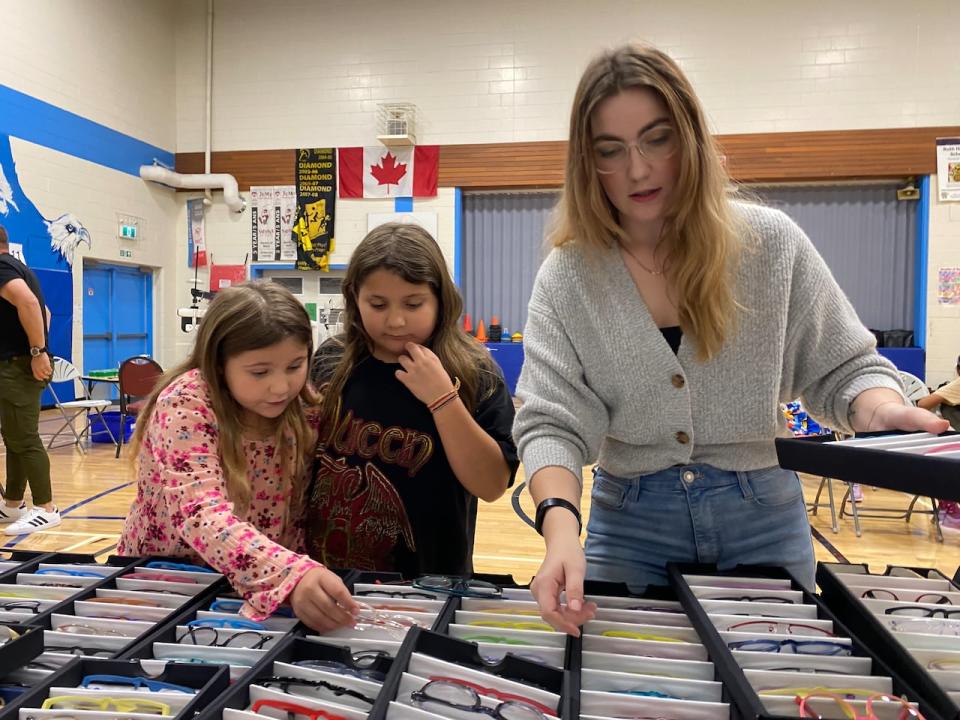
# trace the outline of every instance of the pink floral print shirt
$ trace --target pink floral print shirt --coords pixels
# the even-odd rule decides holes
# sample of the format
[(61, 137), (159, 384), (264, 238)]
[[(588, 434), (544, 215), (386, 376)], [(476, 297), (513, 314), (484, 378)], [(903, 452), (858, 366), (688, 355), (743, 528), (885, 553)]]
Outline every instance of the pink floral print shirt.
[(210, 403), (207, 383), (198, 370), (191, 370), (178, 378), (160, 393), (140, 449), (137, 495), (124, 526), (118, 548), (119, 554), (133, 556), (160, 555), (201, 560), (224, 575), (245, 601), (241, 614), (256, 621), (264, 618), (281, 606), (306, 572), (323, 565), (298, 552), (303, 548), (303, 521), (283, 526), (293, 484), (282, 475), (282, 465), (273, 440), (244, 441), (252, 497), (248, 509), (239, 516), (228, 496), (220, 461), (218, 424)]

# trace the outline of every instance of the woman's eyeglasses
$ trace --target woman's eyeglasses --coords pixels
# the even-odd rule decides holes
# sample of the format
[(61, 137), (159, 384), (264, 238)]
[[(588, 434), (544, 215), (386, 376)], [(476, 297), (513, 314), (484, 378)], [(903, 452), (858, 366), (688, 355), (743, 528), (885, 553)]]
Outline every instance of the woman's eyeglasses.
[(839, 655), (848, 656), (852, 654), (850, 646), (836, 642), (824, 641), (801, 641), (789, 639), (783, 640), (776, 640), (757, 639), (726, 643), (731, 650), (753, 651), (751, 652), (791, 653), (809, 655)]
[(494, 698), (503, 701), (514, 701), (523, 703), (533, 707), (542, 713), (549, 714), (553, 714), (557, 711), (543, 704), (515, 694), (501, 691), (478, 684), (457, 678), (442, 676), (432, 676), (428, 679), (433, 683), (444, 683), (456, 685), (473, 690), (478, 695)]
[(122, 597), (94, 597), (92, 598), (86, 598), (84, 602), (92, 602), (104, 604), (123, 605), (128, 605), (142, 607), (160, 608), (165, 607), (153, 601), (136, 598)]
[(727, 601), (734, 602), (751, 602), (764, 603), (787, 604), (796, 604), (793, 600), (788, 598), (773, 596), (720, 595), (721, 596), (701, 596), (701, 600)]
[(929, 634), (950, 637), (960, 637), (960, 623), (955, 623), (948, 620), (940, 620), (908, 619), (898, 620), (894, 619), (889, 621), (888, 626), (896, 632), (907, 632)]
[(44, 652), (55, 653), (70, 654), (80, 656), (108, 658), (112, 658), (118, 651), (109, 649), (88, 647), (76, 645), (77, 646), (44, 646)]
[(632, 149), (636, 149), (640, 156), (649, 162), (661, 162), (671, 157), (679, 149), (676, 131), (670, 125), (661, 125), (649, 130), (637, 142), (627, 143), (619, 140), (607, 139), (594, 141), (593, 155), (597, 173), (610, 174), (626, 170), (630, 165)]
[(284, 693), (306, 697), (323, 697), (331, 695), (336, 699), (343, 697), (351, 697), (373, 707), (375, 699), (355, 690), (321, 680), (313, 680), (300, 678), (277, 676), (265, 678), (254, 680), (254, 684), (266, 687), (278, 687)]
[(5, 612), (15, 613), (18, 611), (24, 611), (24, 613), (35, 614), (39, 614), (41, 606), (39, 601), (11, 601), (7, 602), (0, 602), (0, 611)]
[(37, 569), (34, 574), (39, 575), (63, 575), (75, 577), (83, 577), (104, 579), (104, 576), (98, 573), (89, 571), (74, 570), (58, 568)]
[(471, 686), (456, 682), (437, 680), (426, 683), (421, 689), (410, 694), (411, 700), (418, 705), (431, 703), (470, 713), (481, 713), (500, 720), (545, 720), (544, 713), (528, 701), (510, 700), (499, 703), (495, 708), (488, 708), (482, 704), (479, 693)]
[(935, 670), (960, 672), (960, 660), (940, 659), (935, 659), (928, 662), (927, 669)]
[(769, 621), (747, 621), (728, 625), (725, 629), (729, 631), (752, 632), (781, 633), (803, 635), (821, 635), (831, 637), (837, 637), (834, 633), (819, 627), (801, 623)]
[(463, 640), (477, 642), (526, 646), (531, 646), (535, 643), (494, 635), (467, 635), (462, 637)]
[(182, 576), (178, 576), (154, 572), (137, 572), (124, 577), (124, 579), (149, 581), (166, 582), (194, 584), (199, 584), (198, 580)]
[[(210, 604), (209, 611), (214, 612), (236, 614), (240, 612), (244, 601), (236, 599), (219, 599)], [(275, 616), (293, 618), (295, 616), (291, 608), (286, 606), (280, 606), (271, 614)]]
[(257, 622), (244, 619), (231, 619), (208, 618), (192, 620), (186, 624), (190, 627), (199, 627), (229, 629), (256, 630), (263, 631), (267, 629), (265, 626)]
[(437, 600), (437, 596), (419, 592), (402, 590), (366, 590), (354, 592), (354, 596), (367, 597), (402, 598)]
[(115, 630), (101, 627), (97, 627), (81, 623), (65, 623), (53, 628), (55, 631), (83, 635), (111, 636), (126, 637), (130, 637), (122, 632)]
[(429, 575), (417, 578), (412, 583), (413, 587), (433, 592), (464, 597), (478, 597), (482, 598), (499, 597), (503, 594), (500, 587), (491, 583), (479, 580), (466, 579), (452, 576)]

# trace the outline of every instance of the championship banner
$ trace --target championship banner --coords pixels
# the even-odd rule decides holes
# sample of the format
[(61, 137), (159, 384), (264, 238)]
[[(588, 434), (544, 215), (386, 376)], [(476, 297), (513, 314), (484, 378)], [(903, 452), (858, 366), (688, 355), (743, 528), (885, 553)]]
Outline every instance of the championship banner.
[(251, 254), (254, 262), (295, 262), (297, 258), (297, 248), (292, 234), (294, 213), (296, 205), (296, 190), (294, 186), (251, 186), (250, 191), (251, 221)]
[(188, 200), (186, 204), (188, 227), (188, 267), (194, 267), (194, 261), (198, 267), (205, 267), (207, 263), (205, 244), (205, 231), (203, 198)]
[(336, 159), (335, 150), (331, 148), (297, 150), (296, 179), (296, 197), (297, 213), (293, 228), (297, 246), (297, 270), (320, 270), (329, 273), (329, 258), (335, 247), (334, 231), (335, 227), (335, 195)]

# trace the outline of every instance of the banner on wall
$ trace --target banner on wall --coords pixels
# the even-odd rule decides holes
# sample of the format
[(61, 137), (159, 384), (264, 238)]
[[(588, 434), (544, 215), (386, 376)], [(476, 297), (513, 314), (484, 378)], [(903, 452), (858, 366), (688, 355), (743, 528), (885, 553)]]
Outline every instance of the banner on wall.
[(194, 267), (195, 260), (198, 267), (205, 267), (207, 263), (205, 240), (205, 228), (203, 202), (202, 198), (187, 200), (188, 240), (188, 267)]
[(956, 267), (940, 267), (938, 273), (938, 302), (942, 305), (960, 305), (960, 268)]
[(960, 138), (936, 138), (937, 152), (938, 197), (941, 202), (960, 202)]
[(293, 262), (297, 260), (296, 244), (292, 236), (293, 218), (296, 205), (296, 190), (294, 186), (251, 186), (250, 191), (251, 219), (251, 256), (255, 262)]
[(378, 146), (372, 147), (339, 148), (339, 197), (344, 198), (433, 197), (437, 195), (437, 183), (439, 159), (439, 146), (391, 147)]
[(296, 215), (293, 224), (293, 234), (296, 238), (297, 260), (296, 266), (298, 270), (320, 270), (329, 273), (329, 258), (335, 247), (335, 201), (336, 157), (334, 148), (297, 149), (296, 174)]

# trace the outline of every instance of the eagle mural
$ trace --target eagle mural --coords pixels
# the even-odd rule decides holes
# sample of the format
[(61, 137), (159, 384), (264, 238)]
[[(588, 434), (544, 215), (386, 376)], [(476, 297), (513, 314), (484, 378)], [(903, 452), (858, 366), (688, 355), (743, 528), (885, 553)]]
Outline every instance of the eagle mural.
[(81, 243), (86, 243), (87, 247), (91, 248), (90, 234), (73, 213), (66, 213), (52, 221), (44, 220), (51, 240), (51, 249), (58, 252), (66, 261), (68, 265), (72, 267), (77, 246)]

